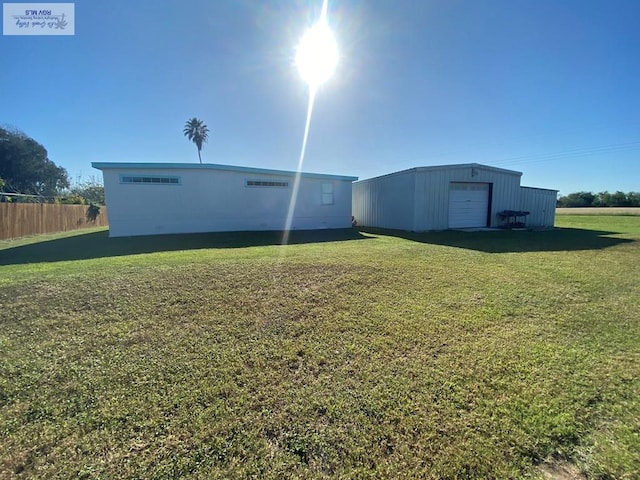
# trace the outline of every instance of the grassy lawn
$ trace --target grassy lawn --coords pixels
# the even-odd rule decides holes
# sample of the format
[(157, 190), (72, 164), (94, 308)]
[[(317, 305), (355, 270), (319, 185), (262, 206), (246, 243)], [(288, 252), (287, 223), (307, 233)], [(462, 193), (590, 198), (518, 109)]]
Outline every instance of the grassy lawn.
[(590, 478), (640, 478), (640, 216), (585, 216), (559, 215), (556, 223), (563, 228), (545, 232), (446, 232), (422, 234), (348, 231), (293, 235), (293, 245), (281, 246), (277, 234), (216, 234), (119, 239), (108, 239), (104, 230), (0, 242), (0, 478), (411, 478), (539, 478), (554, 465), (566, 465)]

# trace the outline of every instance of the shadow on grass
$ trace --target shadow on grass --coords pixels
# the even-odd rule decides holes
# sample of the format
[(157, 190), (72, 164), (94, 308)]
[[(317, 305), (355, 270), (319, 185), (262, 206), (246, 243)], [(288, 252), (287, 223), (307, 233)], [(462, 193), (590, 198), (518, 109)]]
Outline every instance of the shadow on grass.
[(569, 228), (557, 228), (548, 230), (530, 231), (504, 230), (466, 232), (462, 231), (447, 231), (418, 233), (396, 230), (380, 229), (361, 227), (360, 231), (370, 234), (392, 236), (416, 242), (455, 247), (491, 253), (527, 252), (592, 250), (603, 249), (625, 243), (633, 242), (633, 240), (611, 237), (622, 232), (616, 232)]
[[(282, 232), (232, 232), (108, 238), (108, 230), (96, 232), (74, 234), (60, 238), (45, 240), (0, 250), (0, 265), (24, 264), (88, 259), (148, 253), (217, 248), (239, 248), (257, 246), (282, 245)], [(299, 244), (373, 239), (377, 235), (391, 236), (421, 243), (448, 246), (493, 253), (591, 250), (602, 249), (629, 242), (634, 240), (610, 237), (620, 232), (567, 228), (539, 231), (480, 231), (474, 232), (448, 231), (419, 233), (394, 230), (361, 227), (357, 229), (316, 230), (312, 231), (292, 231), (288, 244)]]
[[(283, 232), (232, 232), (164, 235), (108, 238), (108, 230), (83, 234), (73, 234), (69, 236), (12, 247), (0, 250), (0, 265), (23, 264), (77, 260), (160, 252), (217, 248), (239, 248), (257, 246), (282, 245)], [(372, 238), (360, 234), (356, 229), (341, 229), (305, 231), (292, 231), (287, 244), (295, 244), (363, 240)]]

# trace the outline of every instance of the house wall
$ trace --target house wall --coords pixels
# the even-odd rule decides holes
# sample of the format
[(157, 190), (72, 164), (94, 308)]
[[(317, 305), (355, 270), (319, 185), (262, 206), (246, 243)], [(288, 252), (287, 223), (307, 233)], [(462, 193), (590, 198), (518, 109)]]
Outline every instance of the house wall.
[(549, 228), (554, 227), (557, 198), (557, 191), (555, 190), (527, 187), (520, 187), (521, 193), (521, 201), (519, 210), (531, 212), (525, 220), (526, 227), (532, 227)]
[(413, 169), (358, 182), (353, 183), (353, 214), (358, 225), (393, 229), (414, 230), (415, 188), (415, 169)]
[[(213, 169), (146, 168), (140, 169), (102, 168), (104, 177), (106, 201), (109, 208), (110, 236), (125, 236), (154, 234), (229, 231), (284, 230), (294, 183), (294, 175), (278, 174), (257, 173), (247, 169), (240, 171)], [(291, 229), (347, 228), (351, 226), (351, 179), (328, 176), (306, 176), (302, 174)], [(180, 184), (129, 184), (121, 182), (123, 176), (155, 176), (180, 177)], [(284, 181), (289, 183), (287, 187), (246, 186), (246, 180)], [(323, 205), (323, 184), (332, 184), (333, 204)]]

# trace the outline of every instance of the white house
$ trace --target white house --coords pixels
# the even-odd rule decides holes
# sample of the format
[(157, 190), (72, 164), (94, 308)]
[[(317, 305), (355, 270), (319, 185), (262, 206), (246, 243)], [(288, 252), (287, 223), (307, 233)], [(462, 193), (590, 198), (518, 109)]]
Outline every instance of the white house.
[[(515, 220), (522, 222), (528, 227), (552, 227), (554, 223), (557, 191), (520, 186), (521, 172), (492, 167), (474, 163), (414, 168), (353, 183), (353, 214), (358, 225), (412, 231), (442, 230), (451, 228), (498, 227)], [(512, 217), (504, 216), (507, 211), (522, 213), (529, 212), (526, 216)]]
[(286, 171), (212, 164), (166, 163), (107, 163), (95, 162), (91, 165), (103, 173), (111, 237), (158, 234), (233, 231), (285, 230), (296, 178), (299, 178), (298, 192), (290, 223), (290, 230), (349, 228), (352, 224), (352, 183), (356, 177)]

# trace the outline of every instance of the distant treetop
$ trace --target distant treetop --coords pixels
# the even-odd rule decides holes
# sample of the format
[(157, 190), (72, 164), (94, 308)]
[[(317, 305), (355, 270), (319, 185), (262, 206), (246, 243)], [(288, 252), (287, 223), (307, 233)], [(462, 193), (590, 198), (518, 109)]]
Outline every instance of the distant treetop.
[(613, 194), (606, 191), (597, 193), (587, 192), (582, 191), (568, 194), (568, 195), (559, 197), (557, 204), (558, 207), (634, 207), (640, 207), (640, 192), (626, 192), (617, 191)]
[(0, 177), (4, 182), (4, 191), (8, 192), (42, 196), (55, 196), (60, 190), (70, 187), (67, 171), (63, 168), (58, 166), (48, 158), (47, 150), (38, 142), (21, 131), (16, 129), (0, 127)]

